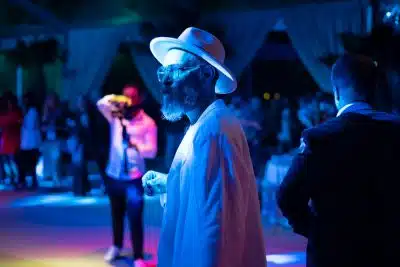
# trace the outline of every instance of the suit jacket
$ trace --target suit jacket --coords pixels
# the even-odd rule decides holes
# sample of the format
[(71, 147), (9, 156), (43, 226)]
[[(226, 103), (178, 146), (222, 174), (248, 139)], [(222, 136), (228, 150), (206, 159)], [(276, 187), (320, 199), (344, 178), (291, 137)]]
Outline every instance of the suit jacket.
[(304, 131), (302, 137), (302, 144), (277, 194), (278, 204), (283, 214), (289, 221), (295, 232), (308, 238), (307, 257), (307, 266), (325, 267), (384, 266), (393, 266), (397, 256), (395, 253), (400, 253), (400, 194), (398, 184), (400, 173), (400, 117), (372, 110), (364, 105), (363, 108), (351, 107), (344, 111), (341, 115), (322, 124)]

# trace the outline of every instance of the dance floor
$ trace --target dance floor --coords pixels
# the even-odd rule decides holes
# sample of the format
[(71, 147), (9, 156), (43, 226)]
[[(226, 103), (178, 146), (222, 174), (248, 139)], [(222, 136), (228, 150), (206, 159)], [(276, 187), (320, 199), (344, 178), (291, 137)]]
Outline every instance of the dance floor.
[[(110, 266), (103, 262), (102, 258), (106, 249), (110, 244), (110, 217), (107, 198), (103, 197), (76, 198), (67, 193), (41, 194), (5, 192), (0, 192), (0, 267), (95, 267)], [(296, 267), (305, 266), (305, 257), (304, 253), (305, 243), (304, 239), (278, 227), (265, 226), (266, 258), (268, 266), (285, 267)], [(145, 249), (149, 266), (156, 266), (157, 259), (156, 254), (162, 211), (157, 199), (148, 198), (146, 202), (145, 214), (146, 236)], [(129, 256), (129, 250), (127, 250), (127, 257), (117, 261), (112, 266), (131, 266), (132, 262)], [(128, 247), (128, 236), (126, 235), (126, 247)]]

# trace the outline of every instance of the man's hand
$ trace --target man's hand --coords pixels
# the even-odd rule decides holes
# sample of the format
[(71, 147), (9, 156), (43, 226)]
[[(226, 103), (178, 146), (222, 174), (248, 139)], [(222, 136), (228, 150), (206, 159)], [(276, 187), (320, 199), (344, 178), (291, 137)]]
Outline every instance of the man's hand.
[(142, 178), (142, 182), (144, 190), (145, 190), (145, 194), (151, 196), (158, 195), (166, 193), (167, 178), (167, 174), (162, 173), (153, 171), (148, 171)]

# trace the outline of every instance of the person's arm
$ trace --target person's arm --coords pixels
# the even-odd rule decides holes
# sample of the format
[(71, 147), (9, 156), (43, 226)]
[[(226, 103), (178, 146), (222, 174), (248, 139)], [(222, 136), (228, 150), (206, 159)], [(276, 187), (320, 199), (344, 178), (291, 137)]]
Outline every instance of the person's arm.
[(98, 109), (105, 118), (106, 118), (108, 122), (112, 122), (113, 118), (112, 113), (112, 105), (109, 101), (115, 97), (114, 95), (106, 95), (97, 102), (97, 104), (96, 104)]
[(309, 206), (311, 186), (309, 181), (311, 180), (313, 175), (312, 172), (317, 166), (318, 162), (315, 161), (315, 155), (313, 155), (306, 140), (302, 139), (298, 153), (294, 158), (290, 167), (277, 193), (277, 199), (278, 205), (284, 217), (286, 217), (295, 232), (308, 238), (308, 234), (310, 225), (310, 220), (313, 215), (310, 207)]
[(144, 142), (139, 143), (135, 144), (140, 154), (143, 158), (155, 158), (157, 153), (158, 148), (157, 139), (157, 127), (155, 123), (151, 122), (152, 123), (148, 123), (148, 124), (144, 139)]
[(192, 156), (185, 163), (186, 174), (182, 174), (183, 176), (188, 175), (194, 189), (190, 197), (194, 199), (196, 204), (191, 207), (188, 213), (197, 217), (198, 227), (198, 242), (195, 247), (197, 255), (200, 255), (197, 267), (217, 267), (221, 262), (221, 257), (220, 252), (223, 241), (223, 235), (234, 235), (238, 244), (244, 244), (245, 240), (244, 231), (241, 231), (245, 225), (242, 207), (244, 208), (246, 199), (244, 190), (247, 186), (247, 182), (245, 176), (242, 182), (235, 174), (235, 168), (236, 164), (241, 164), (242, 159), (236, 158), (235, 146), (230, 143), (224, 135), (218, 134), (203, 137), (194, 139)]

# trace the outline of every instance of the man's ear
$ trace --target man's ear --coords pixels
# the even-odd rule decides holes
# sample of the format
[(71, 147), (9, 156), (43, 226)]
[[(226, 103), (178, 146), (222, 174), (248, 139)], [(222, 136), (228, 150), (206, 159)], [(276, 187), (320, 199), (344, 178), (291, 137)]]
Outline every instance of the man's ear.
[(216, 74), (216, 71), (212, 66), (208, 65), (203, 65), (201, 69), (202, 70), (201, 72), (202, 76), (208, 80), (213, 79)]

